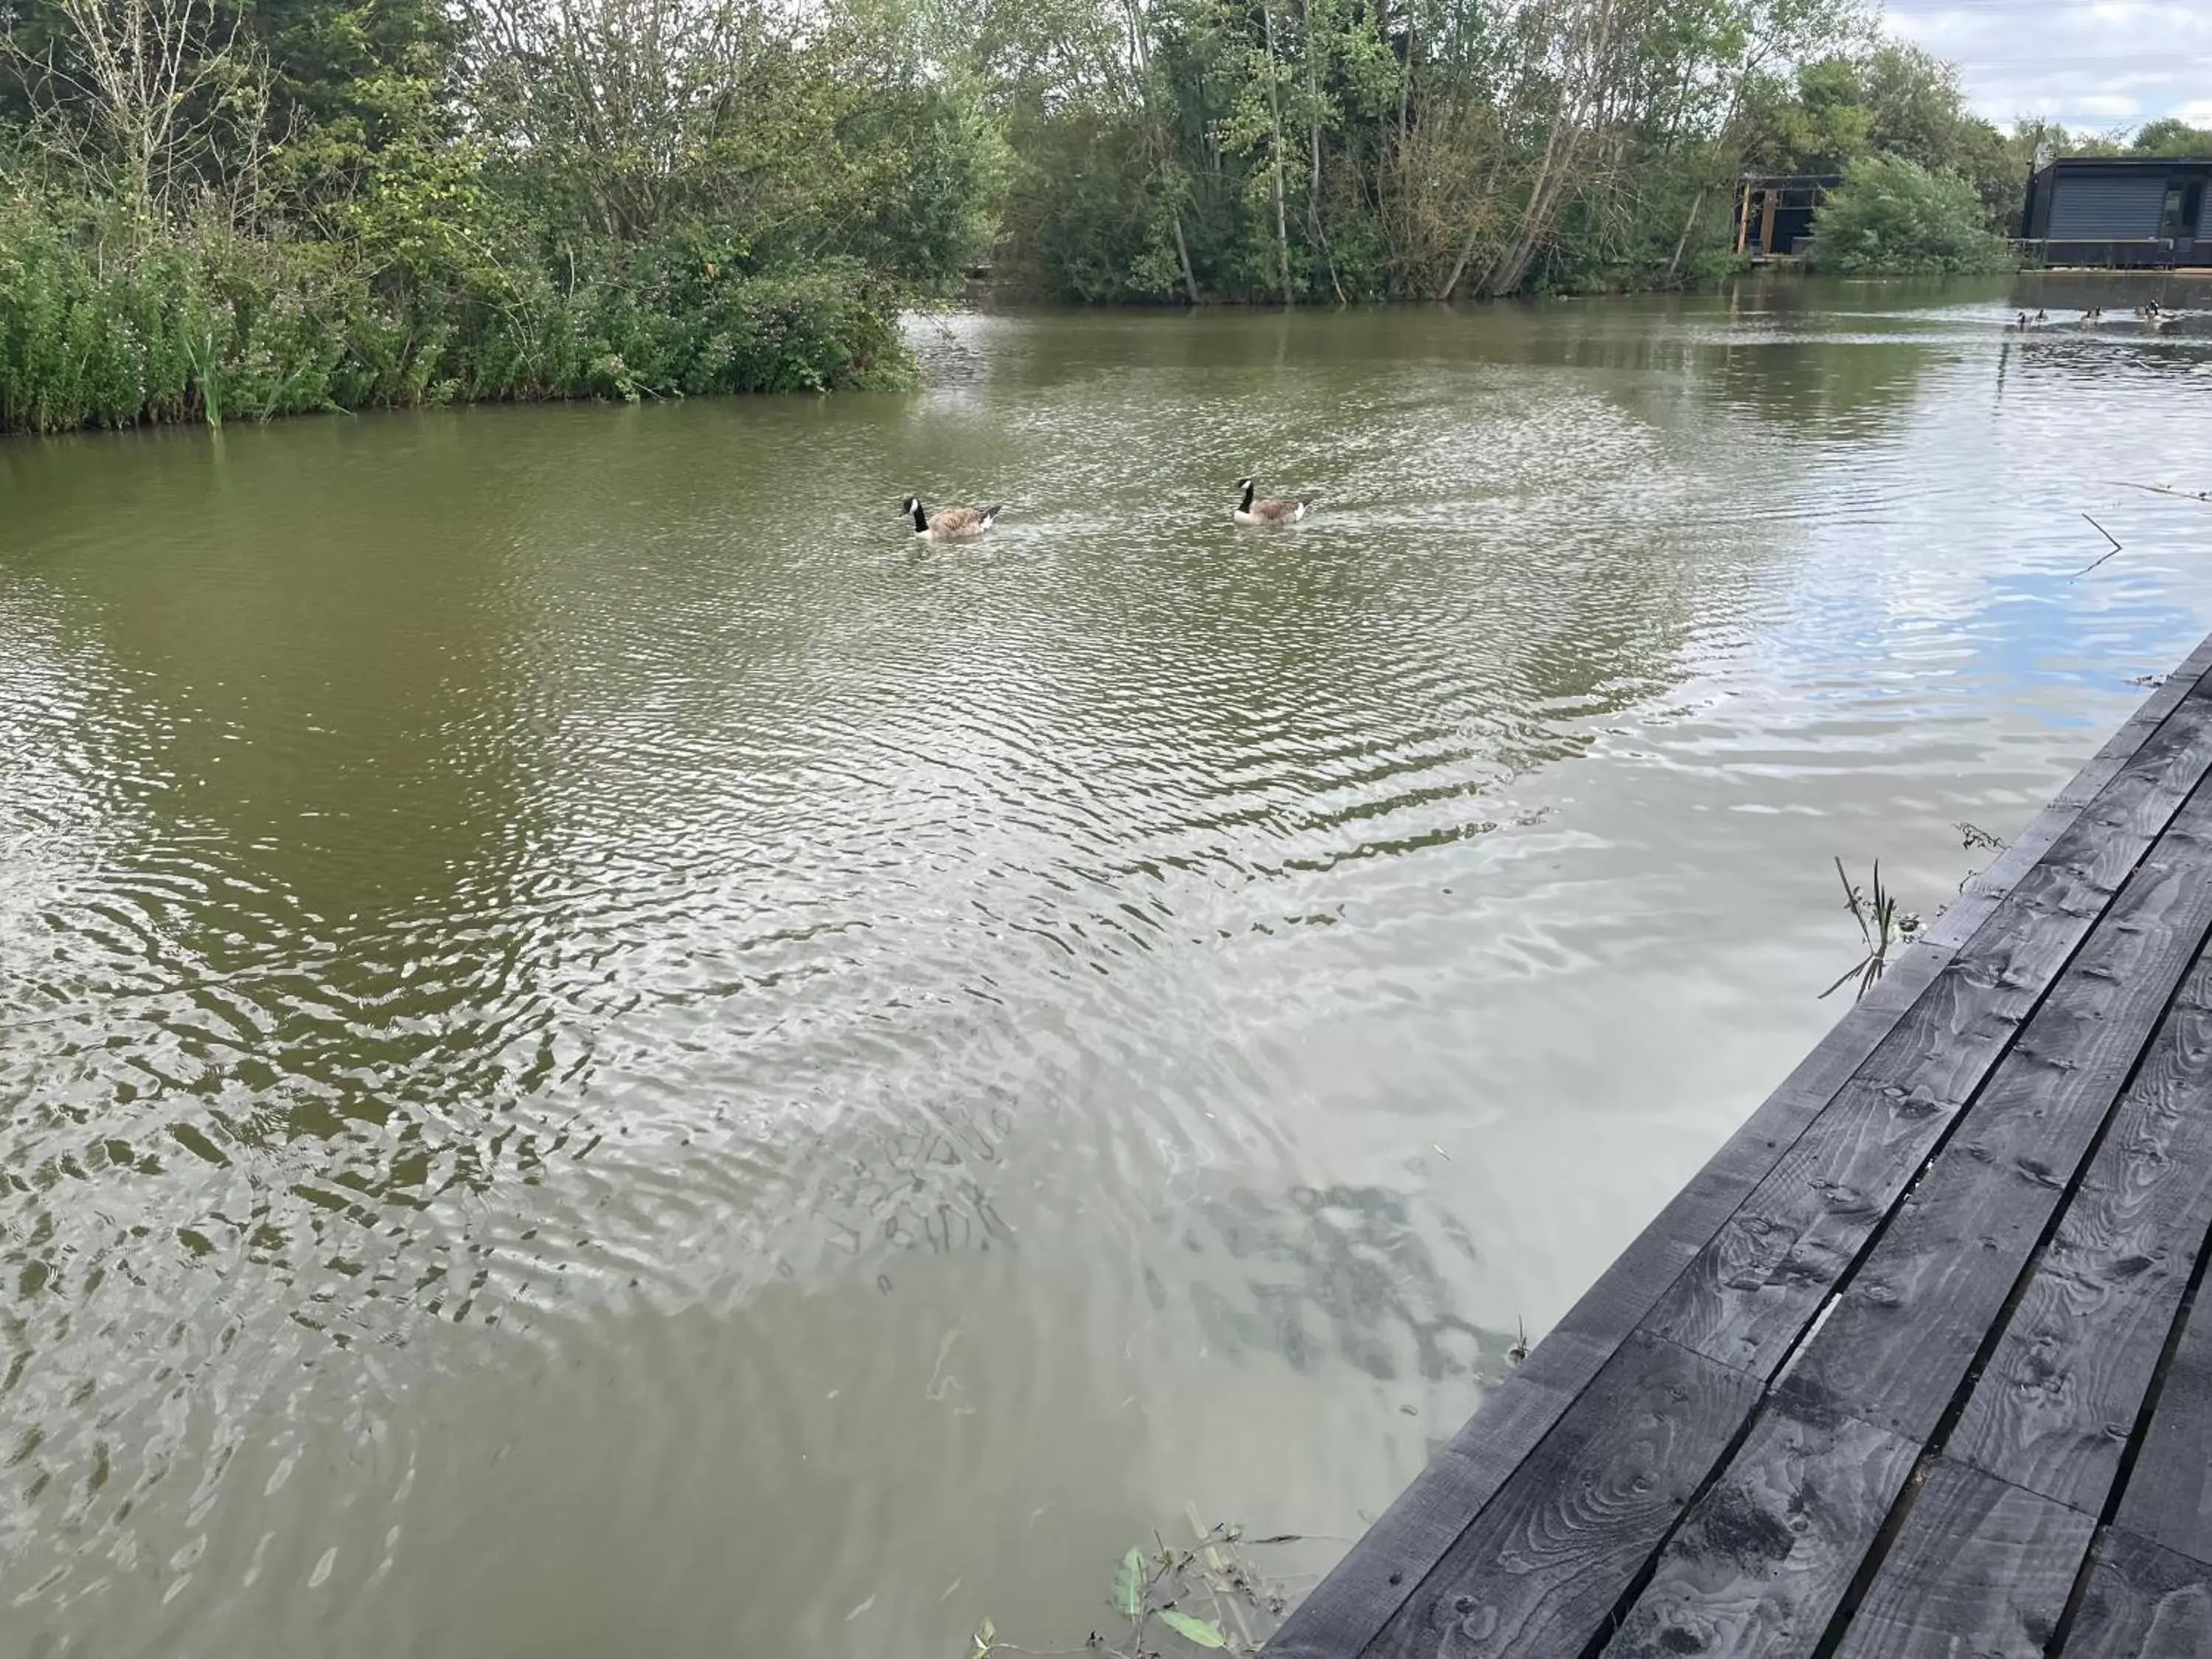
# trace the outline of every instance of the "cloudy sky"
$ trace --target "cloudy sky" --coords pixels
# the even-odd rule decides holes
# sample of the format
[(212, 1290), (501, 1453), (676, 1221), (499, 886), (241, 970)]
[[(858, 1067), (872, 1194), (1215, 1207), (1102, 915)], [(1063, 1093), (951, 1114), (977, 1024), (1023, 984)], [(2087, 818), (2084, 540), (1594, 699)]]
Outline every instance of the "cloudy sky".
[(2212, 0), (1887, 0), (1887, 28), (1959, 64), (1976, 111), (2003, 127), (2017, 115), (2035, 113), (2092, 131), (2134, 125), (2160, 115), (2179, 114), (2199, 125), (2212, 125)]

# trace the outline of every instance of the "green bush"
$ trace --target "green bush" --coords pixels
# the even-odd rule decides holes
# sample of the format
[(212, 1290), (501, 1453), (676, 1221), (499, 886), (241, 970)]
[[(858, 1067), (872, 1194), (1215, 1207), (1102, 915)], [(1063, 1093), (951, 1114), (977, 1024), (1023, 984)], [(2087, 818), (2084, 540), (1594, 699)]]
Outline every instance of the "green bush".
[(1973, 187), (1953, 173), (1930, 172), (1911, 161), (1892, 155), (1874, 155), (1852, 163), (1841, 185), (1820, 208), (1808, 259), (1814, 269), (1846, 274), (1984, 273), (2008, 269), (2014, 260), (2005, 240), (1984, 228), (1984, 207)]
[(454, 398), (518, 400), (824, 390), (901, 385), (911, 372), (892, 290), (854, 261), (830, 258), (801, 272), (756, 272), (711, 256), (713, 238), (693, 234), (639, 245), (596, 245), (550, 261), (525, 245), (438, 264), (415, 251), (405, 267), (368, 264), (360, 247), (185, 226), (152, 234), (81, 202), (25, 195), (0, 203), (0, 433), (274, 416), (316, 410), (407, 406)]

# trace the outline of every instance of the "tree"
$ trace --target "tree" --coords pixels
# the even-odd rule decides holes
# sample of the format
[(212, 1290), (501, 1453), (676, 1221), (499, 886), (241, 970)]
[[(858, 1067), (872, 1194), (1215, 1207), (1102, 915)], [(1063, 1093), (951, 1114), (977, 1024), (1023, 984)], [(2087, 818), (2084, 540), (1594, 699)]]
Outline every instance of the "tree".
[(1746, 145), (1746, 161), (1767, 173), (1836, 173), (1869, 149), (1875, 120), (1856, 63), (1846, 58), (1829, 56), (1800, 66), (1793, 85), (1773, 76), (1762, 77), (1753, 88), (1749, 99), (1751, 135)]
[(52, 159), (91, 178), (94, 191), (118, 202), (143, 234), (220, 193), (239, 214), (246, 211), (268, 148), (269, 88), (265, 64), (234, 18), (225, 20), (212, 0), (46, 0), (0, 43), (31, 130)]
[(464, 16), (429, 0), (218, 0), (270, 68), (271, 126), (283, 137), (276, 164), (278, 189), (300, 205), (338, 201), (365, 185), (380, 156), (392, 148), (435, 149), (454, 143), (463, 129), (458, 76)]
[(1907, 158), (1931, 171), (1954, 167), (1962, 140), (1960, 128), (1972, 119), (1967, 112), (1957, 69), (1916, 46), (1891, 42), (1869, 52), (1856, 68), (1863, 101), (1872, 118), (1867, 140), (1870, 150)]
[(1899, 156), (1872, 155), (1852, 163), (1842, 185), (1825, 201), (1816, 221), (1809, 262), (1816, 269), (1854, 275), (1985, 272), (2008, 268), (2011, 252), (2005, 241), (1980, 226), (1981, 204), (1971, 187), (1954, 174), (1932, 173), (1917, 163)]
[(2212, 158), (2212, 127), (2197, 127), (2178, 117), (2163, 117), (2147, 123), (2136, 131), (2128, 149), (2139, 155), (2200, 159)]
[(2008, 230), (2021, 206), (2026, 172), (2014, 143), (1967, 107), (1956, 70), (1916, 46), (1890, 41), (1854, 56), (1830, 56), (1800, 67), (1794, 88), (1770, 81), (1758, 90), (1751, 155), (1763, 169), (1778, 172), (1836, 173), (1867, 155), (1891, 155), (1911, 161), (1929, 172), (1952, 173), (1967, 181), (1981, 202), (1979, 222), (1990, 229)]
[(743, 0), (475, 0), (477, 116), (508, 188), (555, 234), (640, 243), (683, 231), (720, 248), (714, 261), (753, 270), (847, 256), (921, 289), (943, 284), (988, 242), (998, 137), (947, 76), (923, 73), (904, 17), (851, 6), (800, 21)]

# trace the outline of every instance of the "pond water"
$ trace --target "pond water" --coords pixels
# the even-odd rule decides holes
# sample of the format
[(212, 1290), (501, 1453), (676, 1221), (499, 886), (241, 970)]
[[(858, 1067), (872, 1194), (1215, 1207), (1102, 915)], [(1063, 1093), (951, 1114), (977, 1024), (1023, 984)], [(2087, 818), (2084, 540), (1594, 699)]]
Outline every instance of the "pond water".
[[(919, 328), (931, 386), (915, 396), (448, 412), (0, 446), (0, 1651), (24, 1657), (950, 1656), (986, 1614), (1010, 1640), (1057, 1647), (1099, 1626), (1120, 1551), (1200, 1515), (1323, 1538), (1269, 1565), (1320, 1570), (1476, 1407), (1522, 1326), (1539, 1336), (1841, 1011), (1816, 994), (1856, 958), (1833, 858), (1931, 915), (1979, 862), (1955, 825), (2014, 832), (2212, 623), (2212, 507), (2124, 486), (2212, 487), (2212, 339), (2001, 325), (2019, 303), (2129, 303), (2119, 283), (1923, 289), (1778, 284), (1697, 298), (1298, 316), (976, 315)], [(896, 511), (902, 493), (1009, 505), (980, 549), (918, 549)], [(1291, 533), (1232, 527), (1231, 481), (1320, 497)]]

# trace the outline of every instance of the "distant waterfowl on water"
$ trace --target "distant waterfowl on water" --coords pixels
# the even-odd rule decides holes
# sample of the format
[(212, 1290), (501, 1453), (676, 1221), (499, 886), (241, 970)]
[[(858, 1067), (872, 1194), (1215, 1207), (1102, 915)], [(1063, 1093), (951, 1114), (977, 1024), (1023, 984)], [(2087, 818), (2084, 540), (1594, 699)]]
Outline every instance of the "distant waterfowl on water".
[(978, 538), (991, 530), (1004, 505), (996, 504), (980, 509), (962, 506), (944, 507), (931, 514), (918, 496), (909, 495), (902, 500), (902, 513), (910, 517), (914, 534), (920, 539), (941, 542), (968, 541)]
[(1278, 527), (1297, 523), (1305, 516), (1311, 504), (1311, 497), (1255, 499), (1255, 482), (1251, 477), (1240, 479), (1237, 486), (1242, 493), (1239, 503), (1232, 511), (1233, 521), (1243, 525)]

